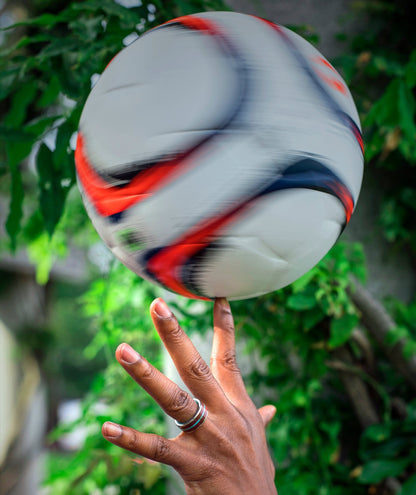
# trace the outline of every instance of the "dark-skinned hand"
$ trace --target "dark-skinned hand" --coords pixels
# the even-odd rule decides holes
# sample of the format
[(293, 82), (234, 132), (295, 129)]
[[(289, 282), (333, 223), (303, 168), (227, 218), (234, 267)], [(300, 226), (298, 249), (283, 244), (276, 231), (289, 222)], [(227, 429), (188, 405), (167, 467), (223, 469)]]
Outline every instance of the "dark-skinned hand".
[[(111, 442), (140, 456), (172, 466), (182, 478), (188, 495), (277, 495), (274, 480), (275, 470), (267, 447), (265, 428), (275, 414), (275, 406), (268, 405), (258, 409), (247, 394), (235, 356), (235, 340), (233, 319), (227, 299), (216, 299), (214, 306), (214, 334), (210, 367), (204, 361), (163, 300), (159, 298), (153, 302), (150, 309), (153, 322), (180, 375), (192, 394), (206, 405), (208, 415), (201, 425), (191, 432), (181, 432), (176, 438), (168, 439), (157, 435), (145, 433), (107, 421), (102, 428), (103, 436)], [(167, 414), (182, 424), (188, 421), (197, 413), (199, 407), (190, 394), (166, 377), (128, 345), (124, 343), (117, 348), (116, 355), (117, 360), (139, 385), (149, 393)]]

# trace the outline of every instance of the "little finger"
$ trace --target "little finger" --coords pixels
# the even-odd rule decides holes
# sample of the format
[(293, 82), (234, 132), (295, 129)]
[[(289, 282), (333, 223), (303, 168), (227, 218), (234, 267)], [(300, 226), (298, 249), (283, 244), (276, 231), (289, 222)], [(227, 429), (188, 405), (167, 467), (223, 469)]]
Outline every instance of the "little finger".
[(105, 438), (112, 443), (135, 454), (139, 455), (151, 460), (172, 466), (178, 471), (192, 462), (191, 456), (184, 447), (177, 442), (167, 439), (158, 435), (145, 433), (111, 422), (105, 422), (102, 427), (102, 433)]

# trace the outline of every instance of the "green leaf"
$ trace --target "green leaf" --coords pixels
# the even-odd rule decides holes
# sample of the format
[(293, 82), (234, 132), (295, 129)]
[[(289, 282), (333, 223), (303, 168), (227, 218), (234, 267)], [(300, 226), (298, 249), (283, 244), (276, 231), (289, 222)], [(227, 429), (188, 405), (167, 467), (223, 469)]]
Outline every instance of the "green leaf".
[(69, 27), (79, 38), (87, 43), (94, 41), (98, 35), (104, 32), (103, 23), (104, 16), (100, 16), (91, 18), (88, 16), (82, 16), (74, 21), (70, 23)]
[(416, 85), (416, 49), (414, 50), (413, 50), (409, 58), (409, 61), (405, 69), (405, 79), (406, 85), (410, 88), (408, 89), (413, 89)]
[(68, 52), (75, 51), (79, 48), (79, 41), (68, 37), (69, 38), (58, 38), (54, 40), (39, 53), (38, 57), (39, 59), (58, 56), (58, 55), (62, 55)]
[(38, 209), (36, 209), (33, 213), (27, 220), (25, 224), (23, 229), (23, 233), (25, 237), (25, 239), (34, 240), (36, 239), (43, 233), (44, 229), (43, 219)]
[(59, 115), (48, 117), (41, 117), (30, 122), (24, 127), (24, 131), (31, 135), (35, 137), (39, 140), (47, 129), (53, 125), (60, 117)]
[(316, 294), (304, 292), (299, 292), (301, 293), (296, 293), (290, 296), (287, 301), (287, 306), (292, 309), (299, 311), (310, 309), (314, 308), (317, 304), (317, 301), (315, 295)]
[[(13, 129), (8, 128), (4, 126), (0, 125), (0, 138), (8, 143), (13, 142), (21, 143), (24, 142), (32, 142), (34, 139), (33, 133), (27, 130)], [(19, 155), (18, 148), (22, 148), (19, 146), (16, 151), (12, 151), (12, 156)], [(14, 164), (21, 160), (19, 159)], [(10, 161), (10, 156), (8, 158)]]
[(325, 318), (325, 316), (319, 308), (314, 308), (314, 309), (307, 311), (305, 311), (303, 318), (303, 327), (305, 331), (309, 331)]
[(80, 80), (81, 77), (78, 71), (74, 71), (73, 64), (69, 61), (67, 56), (62, 57), (57, 57), (53, 62), (53, 70), (57, 77), (58, 77), (62, 92), (70, 98), (77, 100), (78, 98), (79, 100), (81, 93), (84, 98), (87, 96), (86, 86), (90, 89), (90, 82), (91, 72), (89, 75), (88, 80)]
[(0, 51), (0, 56), (5, 57), (15, 54), (16, 50), (23, 48), (32, 44), (42, 42), (49, 42), (51, 39), (50, 35), (40, 34), (39, 35), (25, 36), (21, 38), (12, 46)]
[[(367, 160), (370, 161), (381, 152), (384, 146), (385, 142), (385, 136), (377, 132), (375, 132), (370, 139), (366, 142), (366, 150), (365, 155)], [(368, 126), (370, 124), (367, 122)]]
[(23, 211), (22, 207), (24, 194), (21, 174), (17, 165), (11, 166), (11, 177), (12, 181), (11, 188), (11, 196), (8, 217), (6, 223), (6, 229), (11, 241), (11, 247), (13, 251), (16, 249), (17, 241), (16, 242), (17, 236), (20, 230), (20, 225)]
[(387, 439), (391, 434), (391, 424), (375, 424), (368, 427), (363, 434), (363, 438), (377, 442), (381, 442)]
[(51, 237), (60, 218), (62, 214), (68, 188), (62, 181), (66, 178), (62, 175), (62, 171), (54, 166), (53, 155), (52, 151), (44, 144), (42, 144), (37, 154), (36, 163), (38, 174), (38, 183), (40, 194), (39, 198), (40, 210), (44, 220), (45, 228)]
[(317, 274), (318, 270), (317, 267), (315, 267), (311, 269), (298, 279), (293, 282), (292, 284), (292, 288), (294, 292), (299, 292), (304, 290), (305, 288)]
[(293, 404), (297, 406), (302, 408), (306, 406), (308, 401), (308, 397), (306, 393), (302, 390), (299, 389), (294, 392), (292, 397), (293, 401)]
[(387, 125), (391, 127), (395, 127), (400, 118), (397, 101), (398, 103), (399, 93), (400, 81), (398, 78), (391, 81), (383, 95), (378, 101), (374, 103), (364, 122), (367, 127), (376, 124), (380, 126)]
[(58, 15), (47, 13), (41, 15), (37, 17), (25, 20), (14, 24), (8, 27), (7, 29), (11, 29), (20, 26), (38, 26), (51, 28), (57, 24), (67, 22), (67, 17), (65, 14), (65, 10)]
[(111, 0), (90, 0), (87, 2), (78, 4), (74, 2), (71, 6), (71, 9), (76, 10), (103, 12), (109, 16), (113, 16), (118, 19), (121, 28), (126, 28), (126, 26), (134, 27), (139, 21), (137, 13), (134, 9), (129, 9)]
[(39, 236), (28, 245), (27, 249), (29, 260), (36, 265), (36, 280), (39, 285), (44, 285), (48, 282), (50, 271), (53, 265), (54, 259), (50, 245), (50, 239), (45, 232), (44, 234)]
[(405, 458), (407, 459), (389, 460), (377, 460), (371, 461), (364, 465), (363, 469), (358, 479), (359, 482), (365, 484), (378, 483), (387, 478), (399, 476), (412, 461), (411, 459)]
[(15, 67), (0, 70), (0, 100), (2, 100), (8, 96), (14, 89), (16, 80), (18, 78), (20, 71), (20, 67), (15, 66)]
[(416, 474), (414, 474), (408, 478), (404, 484), (403, 484), (401, 489), (397, 495), (414, 495), (416, 492)]
[(58, 78), (54, 73), (49, 81), (47, 86), (38, 102), (38, 107), (43, 108), (51, 105), (55, 101), (61, 90), (61, 86)]
[(384, 341), (387, 345), (392, 346), (393, 346), (403, 339), (406, 339), (409, 335), (407, 328), (399, 325), (391, 329), (386, 333)]
[(413, 142), (416, 138), (416, 128), (414, 120), (415, 110), (415, 100), (411, 91), (405, 84), (404, 80), (400, 80), (398, 95), (398, 107), (400, 118), (399, 122), (402, 130), (405, 136)]
[(59, 127), (55, 143), (55, 149), (53, 153), (53, 161), (55, 169), (59, 169), (61, 177), (61, 185), (63, 189), (70, 189), (75, 182), (75, 170), (73, 152), (70, 147), (70, 141), (71, 137), (76, 130), (73, 125), (72, 121), (68, 119)]
[(403, 354), (405, 359), (408, 360), (412, 358), (412, 357), (416, 355), (416, 341), (408, 339), (405, 343), (403, 350)]
[(347, 342), (351, 335), (354, 329), (358, 324), (359, 320), (356, 314), (346, 314), (339, 318), (332, 318), (330, 326), (330, 338), (328, 343), (331, 348), (334, 348), (342, 345)]
[(12, 169), (21, 163), (30, 153), (34, 144), (35, 140), (35, 136), (31, 136), (24, 140), (11, 140), (6, 143), (7, 155), (9, 165), (10, 169)]
[(4, 120), (5, 125), (12, 128), (17, 128), (24, 122), (26, 115), (28, 107), (35, 97), (37, 90), (35, 82), (29, 80), (26, 84), (19, 88), (17, 92), (13, 95), (11, 107), (7, 115)]
[(22, 176), (19, 167), (20, 162), (29, 155), (32, 149), (34, 137), (27, 139), (28, 134), (24, 134), (27, 140), (8, 140), (6, 143), (6, 151), (11, 178), (11, 196), (8, 217), (6, 223), (6, 229), (10, 239), (12, 250), (15, 250), (17, 243), (17, 236), (20, 231), (23, 212), (22, 208), (24, 195)]

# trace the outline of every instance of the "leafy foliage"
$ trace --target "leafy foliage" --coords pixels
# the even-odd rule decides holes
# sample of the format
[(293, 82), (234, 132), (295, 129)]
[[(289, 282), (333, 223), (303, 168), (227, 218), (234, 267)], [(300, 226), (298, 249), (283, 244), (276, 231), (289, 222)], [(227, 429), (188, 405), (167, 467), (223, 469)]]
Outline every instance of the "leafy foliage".
[[(82, 414), (79, 420), (59, 427), (51, 434), (50, 441), (54, 442), (67, 432), (82, 427), (88, 432), (84, 444), (74, 455), (50, 454), (50, 473), (46, 482), (54, 494), (74, 493), (87, 495), (94, 492), (105, 493), (112, 486), (123, 493), (145, 493), (164, 494), (166, 473), (160, 465), (148, 463), (122, 452), (103, 438), (100, 433), (101, 424), (107, 420), (138, 427), (144, 431), (166, 433), (162, 413), (153, 401), (123, 370), (114, 359), (114, 352), (120, 342), (128, 342), (135, 347), (157, 367), (162, 368), (162, 356), (156, 334), (151, 324), (150, 316), (143, 313), (143, 308), (149, 305), (154, 296), (153, 288), (141, 282), (133, 273), (126, 270), (116, 262), (107, 276), (94, 281), (87, 292), (79, 299), (78, 304), (93, 327), (87, 330), (94, 336), (84, 350), (78, 349), (86, 363), (101, 363), (94, 371), (94, 379), (82, 404)], [(55, 360), (60, 347), (67, 347), (67, 338), (54, 347)], [(77, 358), (76, 353), (72, 353), (72, 358)]]
[[(414, 392), (371, 336), (362, 315), (351, 300), (352, 274), (363, 283), (366, 272), (363, 245), (340, 243), (317, 266), (289, 287), (261, 298), (232, 304), (238, 335), (253, 365), (245, 377), (250, 392), (259, 403), (270, 402), (277, 406), (277, 418), (267, 432), (277, 467), (277, 483), (280, 495), (315, 494), (347, 495), (368, 493), (409, 495), (416, 492), (415, 455), (416, 434)], [(56, 257), (65, 256), (69, 246), (80, 242), (87, 246), (96, 242), (74, 187), (73, 145), (81, 110), (91, 87), (92, 78), (101, 73), (113, 56), (129, 41), (152, 26), (176, 16), (208, 9), (225, 10), (220, 0), (143, 1), (140, 6), (127, 8), (112, 0), (43, 2), (33, 16), (9, 29), (9, 42), (0, 55), (0, 97), (2, 114), (0, 156), (1, 192), (9, 194), (9, 212), (6, 227), (12, 249), (27, 243), (30, 258), (38, 264), (38, 282), (45, 283)], [(95, 276), (88, 289), (65, 309), (59, 305), (51, 323), (55, 337), (43, 351), (45, 369), (59, 380), (59, 390), (67, 375), (93, 372), (93, 378), (83, 381), (80, 376), (67, 394), (71, 396), (88, 388), (80, 421), (60, 427), (50, 437), (52, 444), (64, 433), (82, 425), (89, 431), (83, 447), (72, 455), (51, 451), (48, 484), (52, 494), (127, 493), (164, 493), (167, 472), (158, 465), (139, 462), (103, 440), (99, 432), (100, 424), (108, 418), (144, 430), (164, 434), (165, 427), (160, 410), (122, 371), (113, 358), (115, 347), (124, 340), (146, 354), (157, 367), (162, 367), (161, 350), (145, 312), (155, 290), (116, 263), (106, 275)], [(416, 254), (414, 219), (416, 207), (414, 166), (416, 162), (415, 136), (416, 41), (413, 26), (407, 13), (410, 2), (402, 0), (394, 4), (380, 0), (360, 3), (372, 13), (370, 27), (353, 41), (352, 49), (337, 61), (354, 93), (364, 125), (367, 147), (367, 166), (383, 197), (379, 223), (389, 244)], [(388, 332), (386, 344), (392, 347), (405, 340), (403, 361), (413, 358), (416, 350), (415, 305), (391, 300), (388, 305), (398, 324)], [(177, 298), (172, 302), (188, 332), (211, 326), (211, 305)], [(356, 424), (360, 407), (343, 387), (352, 376), (360, 382), (378, 419), (365, 429)], [(88, 325), (81, 340), (73, 327)]]
[[(363, 257), (359, 246), (348, 246), (339, 244), (325, 259), (310, 272), (290, 287), (261, 299), (247, 303), (234, 303), (233, 307), (238, 325), (238, 330), (248, 334), (251, 351), (261, 350), (261, 363), (267, 363), (264, 370), (255, 370), (251, 377), (251, 387), (266, 400), (275, 404), (277, 408), (277, 418), (269, 434), (278, 469), (277, 474), (277, 485), (280, 493), (291, 495), (297, 493), (311, 494), (350, 493), (354, 484), (349, 477), (348, 462), (353, 462), (353, 458), (340, 463), (343, 446), (343, 428), (348, 417), (345, 413), (343, 400), (339, 395), (339, 385), (333, 383), (333, 378), (327, 364), (330, 349), (343, 344), (353, 329), (348, 325), (346, 333), (341, 337), (336, 334), (336, 322), (343, 322), (351, 318), (355, 323), (357, 318), (346, 292), (350, 271), (362, 274)], [(361, 493), (358, 487), (356, 493)]]
[(1, 52), (0, 71), (0, 99), (6, 109), (6, 115), (0, 129), (0, 137), (5, 144), (0, 148), (3, 175), (8, 170), (11, 187), (10, 209), (6, 225), (12, 247), (16, 248), (23, 221), (28, 221), (24, 214), (23, 201), (28, 192), (22, 176), (22, 162), (33, 151), (35, 156), (38, 185), (38, 205), (32, 205), (32, 214), (42, 213), (38, 218), (38, 233), (46, 230), (51, 237), (62, 215), (67, 195), (75, 183), (73, 160), (74, 137), (82, 108), (91, 89), (91, 77), (102, 72), (111, 59), (130, 41), (146, 30), (171, 18), (208, 9), (224, 9), (221, 0), (194, 0), (175, 2), (142, 2), (140, 6), (126, 8), (112, 0), (72, 2), (56, 13), (47, 12), (13, 25), (12, 30), (24, 29), (25, 34)]
[(372, 20), (370, 28), (355, 38), (352, 52), (340, 58), (339, 62), (353, 91), (359, 104), (366, 133), (366, 148), (367, 170), (375, 169), (372, 175), (378, 187), (384, 192), (380, 220), (386, 240), (411, 251), (413, 257), (416, 252), (416, 241), (414, 225), (416, 206), (416, 187), (415, 176), (416, 154), (416, 102), (415, 98), (416, 78), (416, 36), (408, 17), (412, 4), (406, 0), (401, 0), (393, 4), (381, 0), (373, 2), (362, 2), (362, 8)]

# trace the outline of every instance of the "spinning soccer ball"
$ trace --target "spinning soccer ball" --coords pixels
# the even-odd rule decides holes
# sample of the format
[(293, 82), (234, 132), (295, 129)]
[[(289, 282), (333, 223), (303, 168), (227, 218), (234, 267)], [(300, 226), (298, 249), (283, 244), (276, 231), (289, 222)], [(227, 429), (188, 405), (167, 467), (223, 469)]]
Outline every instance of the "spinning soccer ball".
[(228, 12), (213, 12), (177, 18), (150, 31), (116, 55), (91, 92), (81, 116), (76, 153), (76, 164), (79, 183), (87, 210), (96, 229), (117, 258), (138, 275), (170, 290), (191, 298), (213, 298), (218, 296), (240, 299), (261, 295), (291, 283), (316, 264), (334, 244), (350, 218), (359, 193), (363, 169), (363, 146), (358, 115), (348, 89), (340, 76), (322, 55), (306, 41), (286, 28), (256, 17)]

